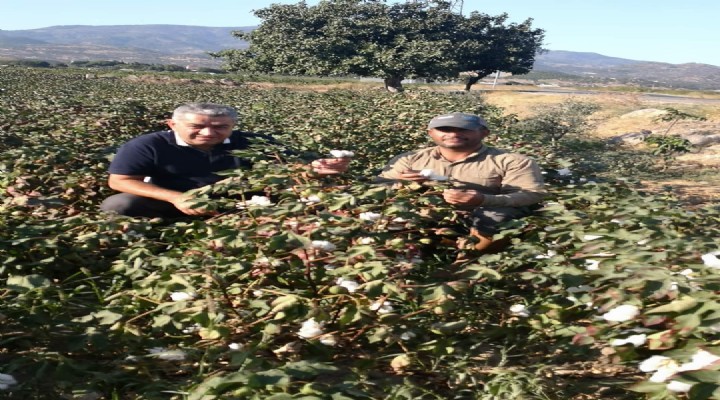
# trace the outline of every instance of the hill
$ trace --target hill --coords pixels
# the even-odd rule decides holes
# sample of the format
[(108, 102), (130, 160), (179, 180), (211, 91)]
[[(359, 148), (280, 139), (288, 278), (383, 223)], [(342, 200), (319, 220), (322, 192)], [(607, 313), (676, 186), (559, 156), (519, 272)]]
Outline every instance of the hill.
[(207, 52), (240, 46), (244, 44), (232, 36), (231, 31), (252, 29), (254, 27), (209, 27), (174, 25), (131, 25), (97, 26), (74, 25), (72, 26), (57, 26), (27, 30), (0, 31), (0, 59), (23, 59), (68, 62), (75, 60), (120, 60), (128, 62), (156, 63), (161, 64), (194, 64), (200, 66), (219, 66), (220, 62), (208, 56)]
[[(231, 31), (247, 31), (255, 27), (212, 27), (173, 25), (126, 25), (102, 26), (72, 25), (26, 30), (0, 31), (0, 59), (57, 61), (66, 63), (75, 60), (117, 60), (142, 63), (192, 65), (207, 67), (219, 67), (222, 62), (208, 57), (207, 52), (230, 48), (242, 48), (248, 44), (231, 36)], [(645, 86), (710, 90), (720, 90), (720, 67), (699, 63), (673, 64), (625, 59), (588, 52), (579, 52), (552, 50), (538, 56), (532, 73), (524, 77), (538, 82), (551, 79), (589, 85), (618, 83)]]
[(549, 51), (538, 56), (532, 73), (528, 77), (536, 76), (583, 82), (591, 84), (603, 83), (607, 84), (616, 83), (660, 87), (712, 90), (720, 89), (720, 67), (706, 64), (696, 63), (674, 64), (657, 62), (633, 60), (606, 56), (600, 54), (587, 52), (555, 51)]

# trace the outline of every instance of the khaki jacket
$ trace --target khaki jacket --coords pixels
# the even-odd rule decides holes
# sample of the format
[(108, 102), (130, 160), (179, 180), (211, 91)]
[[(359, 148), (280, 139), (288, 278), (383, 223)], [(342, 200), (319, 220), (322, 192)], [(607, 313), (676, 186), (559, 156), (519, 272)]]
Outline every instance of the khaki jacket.
[(376, 179), (377, 182), (388, 182), (398, 180), (401, 172), (408, 170), (432, 169), (434, 174), (447, 176), (451, 185), (457, 188), (479, 190), (485, 197), (482, 207), (520, 207), (539, 203), (546, 195), (541, 171), (535, 160), (520, 154), (507, 152), (499, 149), (484, 146), (463, 160), (451, 162), (441, 156), (438, 146), (409, 152), (394, 157), (387, 165)]

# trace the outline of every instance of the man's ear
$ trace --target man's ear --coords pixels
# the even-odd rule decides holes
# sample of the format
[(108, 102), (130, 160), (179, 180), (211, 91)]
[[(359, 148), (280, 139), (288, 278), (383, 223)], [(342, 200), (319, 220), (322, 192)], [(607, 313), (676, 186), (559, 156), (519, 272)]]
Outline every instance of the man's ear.
[(165, 121), (168, 127), (173, 131), (176, 124), (174, 120), (172, 119), (166, 119), (166, 121)]
[(490, 130), (486, 128), (481, 128), (479, 133), (480, 133), (481, 136), (483, 140), (484, 139), (490, 134)]

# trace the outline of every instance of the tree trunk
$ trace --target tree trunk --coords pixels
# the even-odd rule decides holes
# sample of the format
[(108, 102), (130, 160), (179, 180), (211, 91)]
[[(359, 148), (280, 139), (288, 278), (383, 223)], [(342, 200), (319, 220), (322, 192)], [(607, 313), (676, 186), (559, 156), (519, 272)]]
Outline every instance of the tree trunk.
[(384, 79), (385, 89), (390, 92), (393, 93), (398, 93), (403, 91), (403, 88), (401, 82), (403, 79), (403, 77), (387, 77), (385, 78)]
[(471, 86), (476, 83), (481, 79), (481, 78), (479, 74), (476, 76), (471, 76), (467, 78), (466, 77), (465, 88), (464, 90), (468, 92), (471, 90)]

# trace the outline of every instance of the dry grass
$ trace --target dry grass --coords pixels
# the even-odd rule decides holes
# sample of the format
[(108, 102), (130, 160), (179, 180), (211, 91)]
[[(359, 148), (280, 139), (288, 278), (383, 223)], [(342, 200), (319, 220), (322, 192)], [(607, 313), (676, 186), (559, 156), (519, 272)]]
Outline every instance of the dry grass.
[[(590, 134), (598, 138), (608, 138), (626, 133), (647, 130), (662, 134), (671, 126), (668, 122), (657, 121), (657, 116), (661, 114), (663, 109), (669, 107), (691, 114), (705, 117), (707, 121), (680, 121), (670, 130), (670, 134), (690, 130), (720, 133), (720, 109), (718, 102), (703, 102), (705, 98), (715, 99), (717, 96), (704, 96), (696, 95), (696, 101), (692, 101), (669, 98), (659, 101), (655, 99), (651, 100), (639, 93), (610, 93), (596, 94), (550, 93), (533, 93), (504, 90), (493, 90), (484, 92), (484, 97), (488, 103), (503, 108), (507, 114), (513, 113), (522, 118), (533, 115), (538, 107), (551, 104), (557, 104), (569, 98), (584, 101), (591, 101), (600, 105), (602, 109), (593, 116), (596, 122), (596, 129)], [(682, 199), (690, 205), (698, 205), (720, 202), (720, 146), (714, 146), (698, 152), (677, 156), (674, 169), (667, 171), (667, 177), (658, 173), (655, 179), (642, 181), (643, 186), (650, 192), (668, 192)]]

